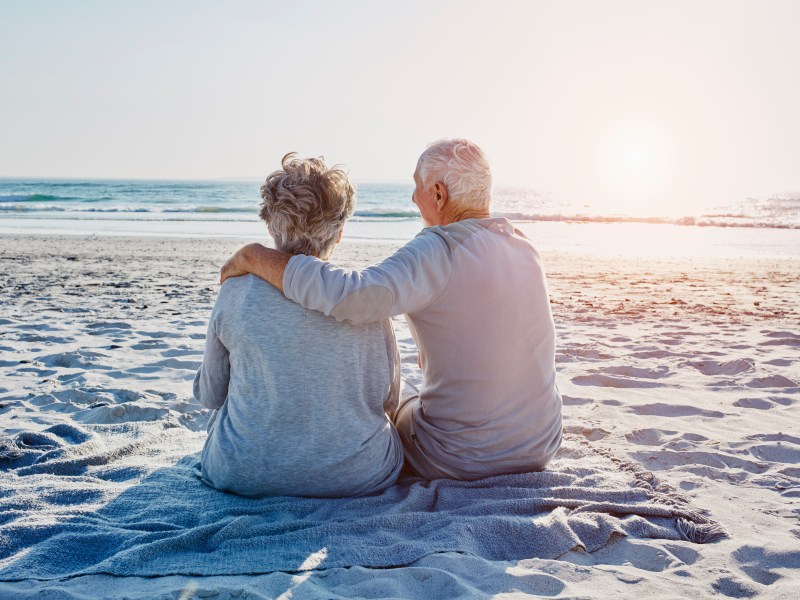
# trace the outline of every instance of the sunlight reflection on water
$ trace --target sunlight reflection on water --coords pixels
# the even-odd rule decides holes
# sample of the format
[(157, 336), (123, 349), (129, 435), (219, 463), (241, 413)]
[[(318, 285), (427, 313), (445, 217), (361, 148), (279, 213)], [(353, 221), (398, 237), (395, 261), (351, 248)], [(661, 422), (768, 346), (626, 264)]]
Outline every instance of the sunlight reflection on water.
[(557, 223), (515, 223), (517, 227), (530, 238), (539, 249), (607, 256), (669, 258), (709, 257), (714, 258), (786, 258), (791, 257), (800, 258), (800, 230), (756, 228), (731, 228), (684, 226), (665, 224), (625, 223)]

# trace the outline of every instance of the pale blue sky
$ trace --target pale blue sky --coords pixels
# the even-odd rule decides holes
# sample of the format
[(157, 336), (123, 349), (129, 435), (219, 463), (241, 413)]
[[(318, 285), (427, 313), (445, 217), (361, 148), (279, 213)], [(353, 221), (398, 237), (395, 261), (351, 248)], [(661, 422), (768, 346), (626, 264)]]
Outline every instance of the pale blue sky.
[(451, 1), (223, 2), (0, 1), (0, 137), (0, 176), (191, 178), (265, 176), (289, 149), (346, 164), (355, 180), (409, 180), (418, 154), (431, 140), (462, 135), (480, 143), (490, 156), (498, 183), (530, 185), (568, 197), (633, 204), (647, 202), (685, 206), (800, 190), (800, 2), (619, 2)]

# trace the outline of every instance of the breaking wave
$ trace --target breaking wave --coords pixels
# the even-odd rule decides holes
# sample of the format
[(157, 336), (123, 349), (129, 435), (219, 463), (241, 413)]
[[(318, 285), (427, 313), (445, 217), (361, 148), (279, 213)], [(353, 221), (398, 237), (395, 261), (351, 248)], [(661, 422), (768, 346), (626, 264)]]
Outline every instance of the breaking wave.
[[(260, 181), (130, 181), (0, 180), (0, 218), (110, 219), (187, 220), (257, 220)], [(764, 198), (753, 198), (719, 207), (698, 209), (698, 214), (682, 216), (649, 215), (641, 216), (610, 214), (602, 206), (566, 205), (534, 190), (499, 187), (495, 192), (494, 215), (521, 222), (636, 223), (668, 224), (691, 227), (728, 227), (800, 229), (800, 192), (786, 193)], [(397, 222), (420, 221), (419, 213), (410, 201), (411, 189), (409, 185), (365, 183), (359, 186), (358, 209), (352, 219), (364, 222)]]

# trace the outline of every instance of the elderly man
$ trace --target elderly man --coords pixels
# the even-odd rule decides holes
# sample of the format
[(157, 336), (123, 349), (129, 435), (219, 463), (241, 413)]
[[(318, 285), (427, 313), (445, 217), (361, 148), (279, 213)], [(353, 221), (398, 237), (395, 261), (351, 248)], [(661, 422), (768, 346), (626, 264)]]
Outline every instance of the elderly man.
[(428, 226), (391, 257), (360, 272), (349, 272), (310, 256), (291, 256), (257, 245), (245, 246), (224, 265), (221, 278), (254, 272), (301, 305), (353, 324), (367, 324), (404, 313), (420, 352), (423, 383), (418, 396), (406, 398), (393, 417), (403, 443), (407, 467), (426, 478), (476, 479), (497, 474), (531, 471), (545, 467), (561, 443), (561, 400), (555, 379), (555, 335), (542, 260), (532, 244), (504, 218), (490, 218), (491, 175), (487, 159), (476, 145), (462, 138), (435, 142), (420, 156), (414, 176), (413, 200)]

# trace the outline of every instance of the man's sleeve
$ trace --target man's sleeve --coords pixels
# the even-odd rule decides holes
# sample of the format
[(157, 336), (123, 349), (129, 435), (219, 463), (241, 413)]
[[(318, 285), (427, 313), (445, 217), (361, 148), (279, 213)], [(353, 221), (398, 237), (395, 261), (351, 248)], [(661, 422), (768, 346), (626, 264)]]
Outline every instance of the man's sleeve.
[(362, 271), (348, 271), (313, 257), (300, 255), (291, 258), (285, 270), (283, 282), (285, 296), (309, 309), (316, 310), (340, 320), (356, 325), (375, 322), (397, 315), (417, 312), (432, 304), (446, 288), (452, 269), (450, 250), (446, 242), (437, 233), (423, 233), (385, 260)]
[(209, 321), (206, 343), (202, 364), (195, 377), (193, 387), (194, 396), (203, 406), (213, 409), (219, 409), (223, 404), (227, 396), (230, 372), (229, 354), (227, 348), (223, 345), (216, 332), (214, 311)]

